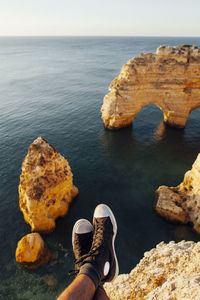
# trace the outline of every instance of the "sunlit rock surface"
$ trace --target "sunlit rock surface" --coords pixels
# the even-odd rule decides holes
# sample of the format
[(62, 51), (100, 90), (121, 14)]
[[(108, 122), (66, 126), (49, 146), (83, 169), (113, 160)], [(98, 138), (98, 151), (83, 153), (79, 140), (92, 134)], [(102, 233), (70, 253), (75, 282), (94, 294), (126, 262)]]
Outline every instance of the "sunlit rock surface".
[(172, 47), (160, 46), (155, 53), (149, 53), (143, 54), (141, 53), (139, 57), (133, 58), (124, 64), (120, 72), (119, 76), (114, 79), (109, 88), (110, 92), (104, 97), (103, 105), (101, 110), (103, 122), (108, 129), (118, 129), (130, 125), (141, 108), (151, 103), (156, 105), (164, 112), (164, 122), (174, 127), (183, 128), (186, 124), (188, 115), (191, 111), (200, 106), (200, 49), (195, 46), (182, 45), (177, 47)]
[(19, 202), (20, 208), (24, 216), (25, 221), (30, 224), (32, 231), (49, 232), (53, 230), (56, 225), (55, 220), (60, 216), (64, 216), (67, 212), (71, 201), (78, 193), (78, 189), (73, 184), (73, 176), (69, 165), (66, 159), (62, 156), (51, 146), (43, 139), (39, 136), (29, 147), (28, 152), (22, 164), (22, 172), (20, 177), (19, 192)]
[(40, 235), (40, 234), (36, 233), (32, 233), (23, 237), (18, 243), (16, 251), (16, 261), (24, 267), (30, 269), (35, 269), (39, 267), (41, 265), (45, 263), (50, 259), (51, 255), (51, 254), (49, 250)]
[(113, 282), (104, 284), (104, 287), (111, 300), (141, 300), (145, 299), (164, 300), (191, 300), (189, 299), (200, 300), (200, 243), (182, 241), (178, 243), (170, 242), (169, 244), (161, 243), (157, 245), (155, 249), (145, 253), (144, 257), (134, 269), (128, 274), (119, 275)]
[(200, 234), (200, 154), (199, 154), (190, 171), (186, 172), (183, 182), (179, 186), (175, 187), (171, 187), (163, 186), (159, 187), (156, 192), (156, 201), (155, 208), (158, 213), (162, 216), (172, 221), (179, 221), (183, 223), (187, 223), (189, 222), (193, 225), (193, 229)]

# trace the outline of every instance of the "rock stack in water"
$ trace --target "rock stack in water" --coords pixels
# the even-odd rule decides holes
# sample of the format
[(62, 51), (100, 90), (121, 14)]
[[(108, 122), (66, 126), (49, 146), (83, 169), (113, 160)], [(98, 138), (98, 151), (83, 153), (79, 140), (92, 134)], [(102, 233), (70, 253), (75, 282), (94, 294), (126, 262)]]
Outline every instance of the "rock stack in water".
[(171, 242), (168, 244), (161, 243), (157, 245), (155, 249), (145, 253), (144, 257), (134, 269), (128, 274), (119, 275), (113, 282), (104, 284), (104, 287), (108, 295), (111, 300), (151, 300), (155, 299), (164, 300), (173, 300), (177, 299), (184, 300), (196, 300), (200, 299), (200, 243), (182, 241), (178, 243)]
[(55, 222), (56, 218), (63, 216), (67, 213), (71, 200), (78, 194), (78, 189), (73, 184), (73, 177), (70, 166), (65, 158), (61, 155), (43, 139), (39, 136), (29, 147), (28, 152), (22, 164), (22, 172), (20, 177), (19, 192), (19, 202), (20, 208), (24, 216), (25, 221), (30, 224), (32, 231), (45, 232), (49, 232), (53, 230), (55, 226)]
[(138, 57), (133, 58), (124, 64), (120, 72), (119, 76), (114, 79), (109, 88), (110, 92), (104, 97), (103, 105), (101, 110), (103, 122), (108, 129), (117, 129), (128, 126), (132, 123), (135, 117), (142, 107), (152, 103), (159, 107), (164, 112), (164, 122), (174, 127), (183, 128), (186, 124), (188, 116), (192, 110), (200, 106), (200, 50), (197, 46), (182, 45), (175, 47), (170, 47), (162, 46), (157, 49), (156, 53), (150, 53), (142, 54)]
[(30, 269), (35, 269), (39, 267), (41, 265), (45, 263), (50, 259), (51, 255), (50, 251), (49, 250), (40, 235), (40, 234), (36, 233), (32, 233), (23, 237), (18, 243), (18, 245), (16, 251), (16, 261), (24, 267)]
[(190, 171), (186, 172), (183, 182), (179, 186), (175, 187), (160, 186), (155, 192), (156, 196), (156, 201), (155, 208), (158, 213), (169, 220), (174, 221), (178, 221), (184, 223), (191, 223), (195, 231), (200, 234), (200, 154), (199, 154)]

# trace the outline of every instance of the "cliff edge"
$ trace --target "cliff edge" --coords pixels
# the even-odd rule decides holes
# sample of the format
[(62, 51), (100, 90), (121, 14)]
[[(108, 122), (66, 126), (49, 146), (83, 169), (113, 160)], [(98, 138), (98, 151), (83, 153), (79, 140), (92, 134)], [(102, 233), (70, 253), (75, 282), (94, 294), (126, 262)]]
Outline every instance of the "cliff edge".
[(119, 275), (113, 282), (104, 284), (104, 287), (111, 300), (157, 300), (155, 299), (164, 300), (173, 300), (177, 299), (186, 300), (200, 300), (200, 242), (197, 243), (182, 241), (178, 243), (172, 242), (166, 244), (163, 242), (159, 244), (153, 249), (145, 253), (144, 257), (136, 267), (128, 274)]

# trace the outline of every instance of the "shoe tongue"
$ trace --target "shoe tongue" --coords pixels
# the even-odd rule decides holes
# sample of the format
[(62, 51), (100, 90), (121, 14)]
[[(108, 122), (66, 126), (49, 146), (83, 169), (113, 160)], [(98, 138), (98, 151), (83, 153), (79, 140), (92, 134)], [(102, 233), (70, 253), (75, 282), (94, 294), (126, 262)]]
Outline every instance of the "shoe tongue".
[(76, 252), (75, 256), (77, 260), (78, 259), (81, 258), (79, 257), (88, 253), (90, 249), (92, 244), (93, 234), (92, 232), (87, 232), (89, 233), (77, 234), (76, 232)]

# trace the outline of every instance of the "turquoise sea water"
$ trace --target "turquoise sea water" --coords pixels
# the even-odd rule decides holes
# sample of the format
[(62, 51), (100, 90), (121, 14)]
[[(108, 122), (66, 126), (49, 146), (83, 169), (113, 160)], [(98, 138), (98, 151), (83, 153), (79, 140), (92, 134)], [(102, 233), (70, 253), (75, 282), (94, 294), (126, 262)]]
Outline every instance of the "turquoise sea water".
[[(183, 239), (198, 241), (199, 237), (187, 226), (169, 223), (156, 214), (153, 208), (154, 204), (153, 194), (159, 185), (175, 186), (181, 182), (184, 174), (191, 166), (200, 150), (200, 109), (193, 111), (189, 117), (185, 130), (178, 130), (166, 127), (162, 123), (162, 112), (153, 104), (142, 109), (135, 119), (132, 127), (115, 132), (105, 130), (101, 118), (100, 110), (103, 98), (111, 81), (118, 75), (121, 67), (126, 61), (142, 52), (155, 51), (160, 44), (168, 45), (193, 44), (200, 46), (200, 38), (189, 38), (101, 37), (97, 38), (93, 37), (53, 37), (23, 38), (0, 38), (0, 199), (0, 271), (0, 299), (26, 300), (31, 299), (54, 299), (65, 286), (70, 282), (67, 273), (73, 266), (73, 256), (71, 242), (71, 231), (75, 221), (83, 217), (91, 220), (95, 206), (102, 202), (108, 204), (115, 213), (119, 228), (116, 245), (120, 266), (120, 273), (129, 272), (141, 259), (145, 251), (149, 250), (161, 241), (179, 240)], [(27, 152), (28, 147), (37, 136), (42, 136), (67, 158), (73, 171), (75, 185), (79, 188), (80, 194), (74, 201), (66, 217), (58, 220), (56, 229), (51, 235), (43, 236), (53, 255), (52, 260), (46, 265), (35, 271), (24, 270), (15, 261), (15, 249), (20, 238), (31, 231), (24, 221), (18, 205), (18, 187), (21, 164)]]

